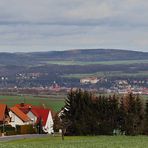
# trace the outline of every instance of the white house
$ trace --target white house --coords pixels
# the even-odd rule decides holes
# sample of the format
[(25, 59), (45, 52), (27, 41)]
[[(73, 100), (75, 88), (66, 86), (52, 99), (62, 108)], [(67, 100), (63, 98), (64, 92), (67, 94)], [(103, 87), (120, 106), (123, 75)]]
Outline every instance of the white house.
[(36, 125), (36, 123), (38, 119), (38, 115), (34, 113), (30, 110), (26, 115), (30, 118), (34, 125), (35, 123)]
[[(52, 113), (51, 109), (46, 109), (42, 107), (33, 106), (30, 104), (26, 104), (22, 103), (20, 104), (16, 104), (15, 107), (19, 109), (22, 112), (24, 112), (22, 113), (26, 115), (23, 117), (27, 116), (26, 119), (30, 119), (29, 122), (29, 123), (31, 122), (33, 124), (37, 124), (35, 125), (39, 124), (40, 120), (42, 123), (42, 127), (44, 131), (45, 132), (50, 134), (53, 133), (53, 122)], [(27, 121), (28, 123), (28, 120)]]
[[(44, 132), (49, 133), (49, 134), (53, 133), (53, 120), (52, 116), (51, 111), (50, 109), (46, 109), (37, 107), (31, 107), (33, 108), (29, 111), (31, 112), (28, 112), (30, 117), (32, 117), (32, 120), (33, 118), (35, 122), (36, 118), (34, 116), (35, 114), (37, 118), (37, 122), (39, 122), (38, 118), (39, 119), (43, 120), (42, 121), (42, 125)], [(32, 115), (31, 113), (32, 111)]]
[(51, 111), (49, 111), (48, 116), (46, 122), (46, 123), (43, 128), (44, 131), (50, 134), (54, 132), (53, 129), (53, 121), (51, 113)]
[(88, 78), (84, 78), (80, 79), (80, 83), (85, 84), (89, 84), (87, 83), (94, 84), (95, 84), (99, 82), (99, 79), (96, 77), (86, 77)]
[(29, 117), (25, 114), (18, 108), (16, 107), (12, 107), (11, 109), (10, 107), (9, 115), (11, 119), (10, 124), (12, 127), (16, 127), (16, 125), (24, 125), (33, 124), (33, 123)]

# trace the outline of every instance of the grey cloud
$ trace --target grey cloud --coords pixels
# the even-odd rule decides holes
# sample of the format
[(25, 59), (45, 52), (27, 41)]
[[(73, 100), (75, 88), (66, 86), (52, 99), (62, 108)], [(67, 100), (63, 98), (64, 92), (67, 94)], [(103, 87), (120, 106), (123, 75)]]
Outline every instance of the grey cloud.
[(55, 49), (57, 50), (75, 48), (97, 48), (101, 47), (108, 48), (124, 48), (140, 50), (147, 50), (148, 44), (148, 36), (146, 33), (148, 29), (148, 20), (146, 19), (148, 16), (148, 2), (145, 0), (126, 0), (122, 1), (112, 0), (62, 0), (10, 0), (0, 0), (0, 51), (4, 50), (13, 49), (15, 51), (27, 49), (28, 51), (33, 50), (51, 50)]

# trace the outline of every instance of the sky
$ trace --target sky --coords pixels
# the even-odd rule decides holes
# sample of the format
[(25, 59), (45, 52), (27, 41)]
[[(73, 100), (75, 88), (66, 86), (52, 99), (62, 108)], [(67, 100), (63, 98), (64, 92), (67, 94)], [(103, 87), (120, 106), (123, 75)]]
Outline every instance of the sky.
[(44, 51), (58, 50), (81, 49), (96, 49), (100, 48), (111, 49), (124, 49), (142, 51), (148, 51), (148, 0), (0, 0), (0, 52), (21, 52)]

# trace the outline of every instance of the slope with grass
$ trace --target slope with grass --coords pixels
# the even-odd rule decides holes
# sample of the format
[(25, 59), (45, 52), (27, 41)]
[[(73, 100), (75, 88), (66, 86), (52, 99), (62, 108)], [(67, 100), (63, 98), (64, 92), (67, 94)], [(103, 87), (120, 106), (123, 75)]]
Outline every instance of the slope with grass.
[(148, 137), (146, 136), (136, 136), (132, 137), (128, 136), (93, 136), (79, 137), (81, 136), (75, 137), (65, 137), (63, 141), (62, 141), (61, 137), (54, 137), (48, 136), (50, 137), (42, 138), (32, 138), (28, 139), (18, 140), (7, 142), (0, 143), (0, 147), (7, 148), (5, 147), (18, 148), (59, 148), (100, 148), (146, 148), (148, 144)]
[(60, 100), (59, 98), (42, 97), (26, 96), (0, 96), (0, 103), (5, 104), (7, 104), (9, 108), (10, 107), (16, 104), (18, 104), (24, 102), (28, 104), (31, 104), (37, 106), (46, 106), (44, 107), (53, 109), (53, 111), (58, 112), (56, 111), (60, 111), (60, 110), (64, 105), (64, 98), (61, 98), (64, 96), (61, 96)]

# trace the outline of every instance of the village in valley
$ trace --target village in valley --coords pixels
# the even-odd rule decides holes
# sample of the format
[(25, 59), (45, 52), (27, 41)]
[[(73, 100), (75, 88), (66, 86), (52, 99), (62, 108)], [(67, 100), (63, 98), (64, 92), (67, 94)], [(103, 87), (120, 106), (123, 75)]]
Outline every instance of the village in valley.
[(88, 85), (95, 86), (94, 88), (94, 90), (96, 86), (97, 88), (97, 84), (105, 82), (106, 83), (112, 83), (112, 85), (111, 86), (107, 88), (102, 86), (102, 87), (97, 89), (96, 87), (96, 91), (104, 93), (110, 93), (125, 94), (129, 92), (133, 92), (135, 94), (139, 94), (148, 95), (148, 86), (147, 88), (148, 83), (148, 79), (142, 80), (138, 80), (134, 79), (136, 80), (119, 79), (116, 80), (116, 79), (110, 82), (108, 81), (111, 81), (106, 78), (102, 77), (103, 78), (91, 77), (84, 77), (86, 78), (82, 78), (81, 77), (80, 82), (83, 86)]

